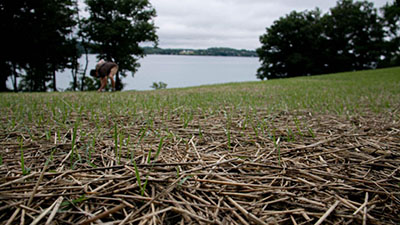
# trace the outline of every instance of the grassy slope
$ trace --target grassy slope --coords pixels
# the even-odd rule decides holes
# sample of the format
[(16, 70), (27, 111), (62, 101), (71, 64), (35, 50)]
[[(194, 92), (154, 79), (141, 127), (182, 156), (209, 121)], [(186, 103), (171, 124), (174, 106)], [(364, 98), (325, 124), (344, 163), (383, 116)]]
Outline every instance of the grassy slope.
[(162, 91), (158, 93), (146, 92), (145, 96), (150, 95), (162, 100), (168, 98), (179, 96), (172, 104), (181, 105), (188, 107), (207, 107), (207, 105), (218, 108), (222, 107), (257, 108), (262, 108), (272, 112), (278, 112), (284, 110), (307, 110), (316, 112), (331, 113), (358, 113), (364, 110), (372, 110), (376, 112), (381, 112), (392, 107), (396, 107), (400, 99), (400, 68), (393, 68), (389, 69), (334, 74), (308, 77), (303, 77), (265, 81), (237, 83), (224, 84)]
[[(106, 133), (109, 135), (115, 124), (119, 126), (141, 126), (145, 124), (158, 131), (167, 130), (169, 121), (178, 120), (186, 127), (189, 123), (201, 125), (198, 118), (236, 118), (237, 120), (262, 121), (265, 116), (277, 114), (284, 112), (306, 111), (315, 114), (324, 114), (348, 116), (378, 115), (382, 116), (394, 114), (395, 119), (399, 119), (398, 115), (400, 99), (400, 67), (394, 68), (318, 76), (266, 81), (227, 84), (178, 89), (171, 89), (156, 91), (109, 93), (35, 93), (1, 94), (0, 106), (1, 120), (1, 128), (4, 134), (15, 132), (30, 136), (59, 133), (68, 133), (77, 122), (82, 125), (82, 132), (86, 135), (92, 134), (101, 135)], [(32, 134), (31, 130), (39, 131), (39, 134)]]
[[(303, 77), (257, 82), (230, 84), (220, 86), (216, 84), (215, 89), (208, 87), (194, 89), (207, 94), (214, 94), (217, 99), (217, 103), (225, 102), (225, 98), (229, 99), (232, 105), (242, 105), (256, 108), (261, 107), (266, 108), (268, 111), (275, 112), (283, 110), (305, 110), (326, 113), (361, 113), (365, 110), (371, 110), (375, 112), (381, 112), (392, 107), (398, 107), (400, 96), (400, 68), (393, 68), (389, 69), (334, 74), (308, 77)], [(247, 104), (241, 104), (244, 100)]]
[(222, 110), (244, 111), (260, 109), (272, 113), (278, 113), (282, 111), (300, 110), (326, 114), (355, 114), (367, 112), (381, 113), (395, 110), (399, 107), (400, 97), (400, 67), (394, 68), (327, 75), (276, 80), (205, 86), (179, 89), (170, 89), (158, 91), (149, 91), (139, 92), (133, 91), (118, 93), (36, 93), (2, 94), (0, 102), (2, 118), (6, 120), (3, 126), (13, 119), (25, 121), (43, 119), (51, 115), (56, 120), (65, 120), (73, 115), (82, 114), (104, 116), (111, 116), (137, 113), (143, 116), (153, 116), (161, 112), (171, 114), (181, 114), (187, 111), (210, 110), (215, 111)]
[[(31, 173), (40, 173), (46, 160), (50, 161), (48, 171), (62, 173), (71, 169), (107, 168), (121, 162), (133, 168), (131, 162), (142, 164), (154, 158), (155, 152), (161, 148), (160, 163), (175, 163), (186, 160), (200, 164), (206, 161), (213, 163), (223, 159), (242, 160), (237, 165), (244, 163), (259, 163), (276, 167), (262, 169), (257, 166), (239, 167), (246, 171), (239, 173), (236, 168), (222, 169), (225, 175), (227, 170), (232, 172), (226, 179), (238, 178), (240, 183), (253, 176), (248, 174), (257, 171), (263, 175), (265, 184), (271, 185), (275, 182), (267, 179), (281, 173), (281, 165), (290, 168), (294, 162), (302, 166), (311, 165), (315, 168), (324, 167), (326, 162), (316, 159), (314, 153), (323, 155), (334, 175), (324, 177), (342, 189), (328, 189), (334, 193), (362, 203), (364, 199), (364, 192), (346, 191), (350, 185), (372, 193), (378, 189), (368, 181), (380, 182), (391, 193), (398, 190), (397, 181), (386, 174), (394, 174), (399, 162), (397, 154), (398, 145), (400, 89), (400, 68), (387, 69), (259, 82), (238, 83), (156, 91), (109, 93), (3, 93), (0, 99), (0, 184), (22, 177), (21, 153), (25, 154), (25, 166), (31, 169)], [(70, 195), (65, 195), (64, 203), (68, 206), (68, 201), (74, 201), (78, 204), (89, 204), (91, 209), (90, 213), (103, 211), (104, 204), (93, 199), (81, 200), (86, 193), (82, 185), (78, 185)], [(48, 184), (50, 194), (57, 194), (52, 198), (38, 198), (34, 201), (41, 203), (41, 208), (34, 206), (39, 211), (50, 206), (65, 187), (75, 182), (66, 177)], [(398, 207), (386, 207), (391, 204), (395, 206), (394, 200), (382, 192), (383, 205), (378, 205), (370, 214), (377, 218), (383, 215), (391, 221), (398, 221)], [(32, 190), (36, 179), (25, 181), (27, 190), (9, 185), (0, 190), (0, 194), (6, 197), (0, 204), (9, 206), (15, 196), (21, 198)], [(339, 174), (343, 178), (347, 178), (348, 165), (358, 165), (363, 161), (366, 166), (358, 168), (355, 173), (367, 181), (338, 179), (335, 174)], [(299, 197), (304, 195), (316, 202), (326, 198), (326, 194), (315, 196), (307, 188), (299, 190)], [(281, 175), (288, 177), (294, 187), (304, 186), (297, 172)], [(119, 190), (130, 185), (135, 186), (134, 175), (130, 173), (130, 183), (124, 184), (117, 176), (113, 182)], [(226, 190), (230, 192), (247, 192), (248, 188), (220, 185), (214, 190)], [(285, 210), (299, 207), (277, 201), (269, 210)], [(0, 214), (0, 222), (7, 220), (18, 207), (12, 206)], [(72, 218), (74, 223), (86, 218), (82, 215), (65, 213), (63, 219)], [(165, 180), (164, 172), (169, 172), (157, 167), (152, 175), (161, 180)], [(146, 192), (162, 190), (157, 182), (149, 182)], [(341, 204), (341, 209), (351, 219), (354, 209), (348, 210)], [(311, 206), (310, 210), (315, 213), (314, 222), (323, 214)], [(390, 164), (386, 171), (370, 163)], [(122, 194), (140, 194), (140, 189), (136, 188)], [(143, 174), (151, 169), (141, 166), (142, 182), (146, 179)], [(282, 193), (270, 195), (272, 200), (282, 199)], [(189, 149), (197, 145), (198, 153), (189, 155)], [(125, 176), (127, 171), (123, 169), (112, 172)], [(83, 179), (79, 181), (90, 186), (93, 181)], [(108, 184), (99, 179), (94, 187)], [(332, 197), (322, 212), (335, 202)], [(194, 179), (187, 177), (193, 186), (199, 185)], [(137, 209), (143, 203), (130, 201)], [(310, 179), (308, 175), (303, 175), (302, 179), (317, 181)], [(385, 160), (388, 153), (394, 160)], [(98, 176), (97, 171), (92, 171), (91, 176)], [(196, 167), (183, 167), (187, 172), (191, 169)], [(305, 221), (298, 214), (297, 221)], [(260, 179), (257, 175), (250, 183)], [(212, 173), (206, 169), (198, 172)], [(45, 176), (47, 182), (53, 177)], [(325, 154), (334, 150), (336, 154)], [(291, 151), (298, 148), (305, 151)], [(294, 197), (289, 203), (298, 200)], [(251, 213), (264, 212), (255, 210)], [(276, 219), (281, 217), (278, 212)]]

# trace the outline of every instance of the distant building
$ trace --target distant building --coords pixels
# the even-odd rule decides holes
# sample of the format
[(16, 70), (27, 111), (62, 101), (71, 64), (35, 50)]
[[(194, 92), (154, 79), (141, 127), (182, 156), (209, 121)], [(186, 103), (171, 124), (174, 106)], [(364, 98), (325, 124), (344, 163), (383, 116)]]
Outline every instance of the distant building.
[(181, 55), (193, 55), (194, 53), (194, 51), (190, 50), (183, 50), (178, 53)]

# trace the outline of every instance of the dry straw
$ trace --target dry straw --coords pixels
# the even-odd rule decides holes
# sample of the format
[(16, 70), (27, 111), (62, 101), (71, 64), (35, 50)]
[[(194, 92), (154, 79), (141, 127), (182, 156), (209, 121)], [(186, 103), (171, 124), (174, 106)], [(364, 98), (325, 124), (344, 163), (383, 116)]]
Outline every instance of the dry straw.
[[(217, 125), (227, 123), (222, 116), (210, 115), (206, 120), (194, 115), (193, 121), (183, 126), (182, 121), (172, 120), (165, 122), (170, 133), (162, 133), (158, 136), (148, 136), (136, 144), (133, 138), (131, 144), (114, 141), (112, 136), (89, 146), (94, 148), (88, 160), (91, 164), (85, 163), (82, 137), (73, 131), (74, 144), (53, 141), (45, 142), (40, 140), (24, 141), (23, 150), (25, 165), (31, 169), (30, 174), (24, 175), (19, 161), (19, 149), (18, 134), (2, 134), (0, 151), (2, 156), (0, 194), (0, 220), (2, 224), (30, 223), (35, 224), (162, 224), (334, 224), (400, 224), (400, 123), (386, 118), (362, 116), (345, 119), (338, 116), (320, 116), (301, 113), (294, 115), (283, 113), (272, 117), (259, 111), (258, 117), (271, 118), (270, 132), (256, 134), (253, 128), (244, 128), (240, 126), (243, 117), (239, 114), (230, 117), (229, 140), (223, 127)], [(126, 129), (124, 135), (137, 134), (144, 128), (139, 123)], [(72, 147), (74, 151), (74, 169), (70, 167), (69, 156)], [(155, 131), (162, 118), (154, 118), (154, 127), (148, 131)], [(307, 128), (299, 126), (299, 121), (307, 121)], [(201, 123), (201, 135), (196, 127)], [(88, 135), (88, 142), (92, 143), (92, 136)], [(85, 126), (85, 119), (80, 122)]]

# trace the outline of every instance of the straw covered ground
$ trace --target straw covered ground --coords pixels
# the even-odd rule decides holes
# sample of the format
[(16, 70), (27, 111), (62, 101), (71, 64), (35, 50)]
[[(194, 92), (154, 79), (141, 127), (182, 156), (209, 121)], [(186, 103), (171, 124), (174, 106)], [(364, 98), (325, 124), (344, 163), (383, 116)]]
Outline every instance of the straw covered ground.
[[(400, 107), (399, 80), (395, 81), (381, 88), (379, 94), (356, 94), (357, 108), (324, 105), (326, 110), (315, 110), (310, 103), (304, 102), (305, 107), (278, 104), (283, 98), (273, 94), (275, 86), (263, 82), (246, 84), (148, 92), (102, 93), (3, 94), (1, 102), (0, 165), (0, 224), (400, 224)], [(328, 101), (314, 102), (311, 92), (305, 94), (316, 108)], [(260, 103), (275, 96), (274, 109)], [(348, 93), (345, 98), (347, 102), (353, 97)], [(384, 96), (372, 101), (371, 96)], [(249, 88), (254, 90), (249, 97)]]

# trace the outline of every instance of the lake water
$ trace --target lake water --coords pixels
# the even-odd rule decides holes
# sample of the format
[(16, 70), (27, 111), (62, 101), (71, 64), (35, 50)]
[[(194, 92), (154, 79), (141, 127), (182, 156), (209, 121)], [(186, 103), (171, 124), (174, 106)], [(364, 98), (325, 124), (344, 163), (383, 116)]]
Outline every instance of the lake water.
[[(151, 90), (151, 85), (155, 82), (163, 82), (167, 84), (167, 88), (174, 88), (196, 86), (209, 84), (213, 84), (248, 81), (257, 81), (256, 72), (260, 65), (258, 58), (244, 57), (227, 57), (205, 56), (188, 56), (166, 55), (148, 55), (139, 61), (141, 66), (133, 78), (129, 72), (127, 77), (121, 81), (126, 84), (123, 90)], [(66, 71), (57, 73), (57, 87), (60, 89), (66, 89), (72, 79), (70, 70), (64, 70)], [(89, 55), (89, 61), (88, 74), (90, 69), (94, 68), (97, 60), (95, 55)], [(83, 56), (80, 63), (85, 64), (85, 58)]]

